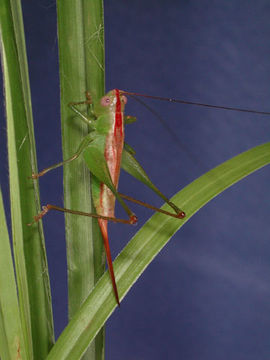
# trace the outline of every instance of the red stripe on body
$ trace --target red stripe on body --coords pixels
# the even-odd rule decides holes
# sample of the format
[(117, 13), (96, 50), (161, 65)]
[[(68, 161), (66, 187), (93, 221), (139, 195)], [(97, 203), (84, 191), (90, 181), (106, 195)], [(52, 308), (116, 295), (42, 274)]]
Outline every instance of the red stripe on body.
[[(104, 154), (110, 173), (113, 184), (117, 189), (118, 184), (123, 146), (124, 142), (123, 119), (122, 109), (121, 104), (120, 93), (118, 89), (115, 89), (116, 102), (114, 114), (115, 115), (113, 127), (107, 136)], [(98, 219), (99, 224), (104, 244), (107, 259), (108, 267), (112, 283), (114, 294), (118, 305), (120, 305), (113, 267), (108, 237), (107, 225), (107, 221), (102, 219)], [(114, 194), (107, 187), (104, 183), (100, 183), (100, 203), (101, 215), (113, 217), (114, 216), (115, 198)]]
[[(107, 162), (110, 173), (114, 185), (117, 189), (120, 171), (120, 167), (123, 147), (124, 142), (123, 121), (123, 115), (121, 106), (120, 91), (117, 89), (115, 89), (116, 102), (115, 107), (115, 112), (114, 127), (107, 137), (105, 147), (104, 156)], [(104, 197), (108, 196), (108, 190), (104, 184), (101, 184), (100, 189), (100, 205), (104, 216), (113, 216), (115, 215), (108, 211), (108, 209), (105, 209), (105, 204)], [(114, 199), (114, 195), (109, 191), (109, 192)]]
[(116, 99), (115, 116), (115, 124), (114, 133), (116, 137), (118, 131), (119, 131), (121, 136), (123, 135), (123, 118), (122, 114), (121, 107), (120, 93), (118, 89), (115, 89)]

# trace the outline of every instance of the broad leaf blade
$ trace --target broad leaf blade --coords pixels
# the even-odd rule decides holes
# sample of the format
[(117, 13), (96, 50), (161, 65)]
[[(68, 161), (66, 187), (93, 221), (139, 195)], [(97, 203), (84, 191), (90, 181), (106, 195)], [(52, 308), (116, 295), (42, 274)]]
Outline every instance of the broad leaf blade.
[[(199, 209), (213, 198), (233, 184), (260, 168), (270, 163), (270, 142), (256, 147), (229, 160), (197, 179), (174, 196), (171, 200), (185, 210), (187, 215), (184, 220), (180, 220), (157, 213), (141, 228), (119, 255), (114, 262), (114, 266), (119, 293), (121, 300), (144, 270), (166, 244), (174, 233), (188, 221)], [(116, 306), (115, 299), (112, 290), (109, 276), (107, 272), (97, 284), (81, 308), (63, 332), (48, 357), (48, 360), (55, 360), (60, 358), (64, 360), (74, 360), (79, 359), (104, 323), (113, 311)], [(162, 208), (168, 210), (168, 205)]]

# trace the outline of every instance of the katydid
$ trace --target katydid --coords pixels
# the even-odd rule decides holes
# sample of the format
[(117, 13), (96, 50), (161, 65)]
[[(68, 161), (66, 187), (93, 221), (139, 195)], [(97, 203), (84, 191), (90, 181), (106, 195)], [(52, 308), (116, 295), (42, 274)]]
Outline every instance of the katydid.
[[(39, 220), (50, 210), (54, 210), (97, 218), (103, 239), (112, 286), (117, 304), (120, 305), (119, 297), (114, 273), (109, 244), (107, 226), (109, 221), (131, 224), (137, 223), (137, 217), (126, 204), (123, 199), (134, 202), (173, 217), (181, 219), (185, 217), (185, 213), (176, 205), (168, 200), (151, 181), (141, 166), (134, 157), (134, 150), (124, 142), (124, 125), (135, 121), (135, 117), (124, 116), (124, 110), (127, 100), (124, 92), (116, 89), (110, 91), (93, 105), (90, 96), (88, 93), (86, 101), (70, 104), (71, 109), (85, 122), (89, 125), (90, 131), (88, 135), (83, 139), (76, 153), (70, 158), (60, 163), (51, 166), (36, 174), (32, 174), (32, 178), (35, 179), (43, 175), (49, 171), (83, 156), (87, 166), (92, 174), (92, 197), (96, 213), (85, 213), (77, 210), (67, 209), (49, 204), (43, 207), (43, 211), (34, 217), (34, 222)], [(121, 167), (131, 175), (142, 182), (150, 188), (168, 204), (172, 208), (172, 212), (164, 211), (148, 204), (119, 193), (117, 189)], [(130, 219), (119, 219), (114, 216), (115, 202), (117, 198)], [(82, 113), (77, 106), (84, 103), (90, 104), (91, 116)]]

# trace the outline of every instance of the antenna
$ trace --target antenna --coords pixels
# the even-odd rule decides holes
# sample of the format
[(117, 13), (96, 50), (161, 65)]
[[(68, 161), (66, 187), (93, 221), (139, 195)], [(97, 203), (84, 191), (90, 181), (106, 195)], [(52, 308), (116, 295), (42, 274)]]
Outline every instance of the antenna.
[(195, 164), (204, 172), (206, 167), (205, 164), (198, 159), (182, 142), (181, 140), (171, 128), (166, 120), (156, 111), (142, 100), (137, 98), (136, 95), (130, 94), (132, 93), (128, 93), (124, 92), (129, 95), (130, 95), (130, 97), (139, 103), (143, 106), (155, 116), (163, 127), (171, 137), (178, 148), (182, 151), (184, 151), (193, 162)]
[(234, 107), (229, 107), (210, 104), (206, 104), (197, 102), (182, 100), (173, 98), (169, 98), (149, 95), (137, 93), (125, 91), (121, 91), (122, 94), (125, 94), (133, 96), (142, 97), (158, 100), (184, 104), (197, 106), (211, 108), (226, 110), (250, 113), (264, 115), (270, 115), (270, 112), (259, 111), (257, 110), (249, 109)]

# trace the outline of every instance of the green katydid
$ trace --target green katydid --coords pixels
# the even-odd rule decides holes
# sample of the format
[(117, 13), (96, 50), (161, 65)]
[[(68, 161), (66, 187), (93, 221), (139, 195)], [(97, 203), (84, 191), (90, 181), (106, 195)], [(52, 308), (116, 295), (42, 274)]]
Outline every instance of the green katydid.
[[(269, 112), (212, 105), (180, 100), (139, 94), (114, 89), (108, 93), (95, 103), (92, 104), (90, 95), (87, 92), (87, 97), (86, 101), (75, 103), (70, 103), (71, 109), (85, 122), (89, 125), (90, 132), (82, 141), (76, 153), (70, 158), (60, 163), (51, 166), (36, 174), (32, 174), (32, 178), (35, 179), (43, 175), (49, 171), (63, 165), (76, 159), (82, 155), (88, 167), (92, 174), (92, 195), (96, 213), (85, 213), (77, 210), (67, 209), (57, 206), (49, 204), (43, 207), (43, 211), (34, 217), (34, 222), (39, 220), (50, 210), (54, 210), (97, 218), (103, 238), (109, 271), (116, 300), (118, 304), (120, 303), (115, 278), (108, 239), (107, 222), (111, 221), (120, 223), (133, 224), (137, 223), (137, 217), (129, 208), (126, 204), (123, 199), (136, 203), (167, 215), (181, 219), (185, 217), (185, 213), (163, 195), (151, 181), (141, 166), (134, 157), (134, 152), (132, 148), (124, 142), (124, 125), (136, 121), (136, 117), (124, 116), (124, 110), (127, 99), (124, 94), (128, 94), (132, 96), (141, 96), (155, 99), (207, 107), (269, 115)], [(172, 208), (174, 212), (169, 212), (162, 210), (143, 202), (119, 193), (117, 189), (120, 171), (121, 167), (134, 177), (142, 182), (150, 188), (168, 204)], [(114, 213), (115, 201), (117, 198), (130, 218), (128, 220), (115, 218)], [(90, 105), (91, 109), (91, 116), (83, 114), (76, 106), (85, 103)]]
[[(123, 92), (116, 88), (108, 93), (92, 105), (89, 94), (87, 100), (79, 103), (71, 103), (70, 106), (80, 117), (85, 122), (89, 125), (90, 131), (88, 135), (83, 139), (76, 153), (70, 158), (62, 162), (49, 167), (37, 174), (32, 174), (32, 178), (35, 179), (43, 175), (49, 171), (63, 165), (76, 159), (82, 155), (88, 167), (92, 174), (92, 193), (93, 201), (96, 213), (86, 213), (75, 210), (67, 209), (49, 204), (43, 207), (43, 211), (34, 217), (34, 222), (39, 220), (50, 210), (55, 210), (60, 211), (97, 218), (102, 235), (107, 259), (108, 267), (115, 297), (119, 306), (120, 303), (112, 262), (109, 244), (107, 227), (108, 221), (131, 224), (137, 223), (137, 217), (126, 204), (123, 199), (129, 200), (152, 209), (163, 213), (167, 215), (181, 219), (185, 217), (185, 213), (176, 205), (168, 200), (151, 181), (141, 166), (134, 157), (134, 153), (131, 147), (124, 142), (124, 125), (135, 121), (135, 117), (124, 116), (124, 110), (127, 99)], [(148, 204), (119, 193), (117, 189), (120, 171), (121, 167), (134, 177), (142, 182), (150, 188), (159, 196), (171, 207), (173, 212), (169, 212), (158, 209)], [(114, 214), (115, 202), (116, 198), (119, 201), (129, 218), (128, 220), (115, 218)], [(80, 111), (76, 106), (85, 102), (91, 106), (91, 115), (87, 116)]]

